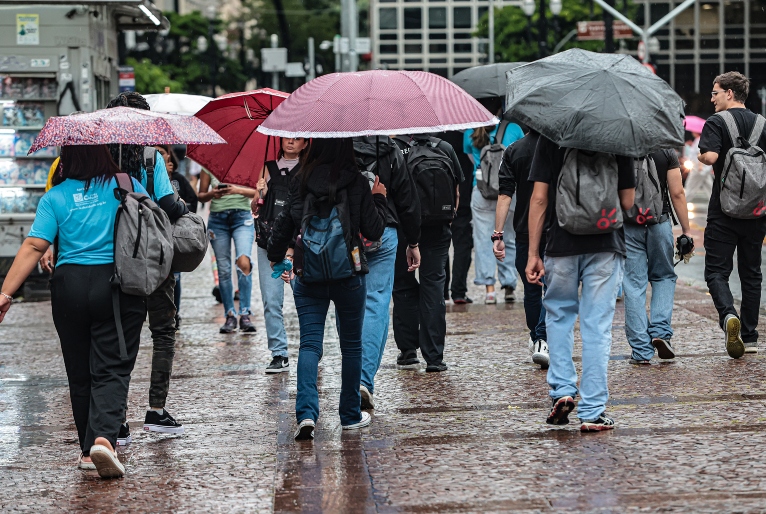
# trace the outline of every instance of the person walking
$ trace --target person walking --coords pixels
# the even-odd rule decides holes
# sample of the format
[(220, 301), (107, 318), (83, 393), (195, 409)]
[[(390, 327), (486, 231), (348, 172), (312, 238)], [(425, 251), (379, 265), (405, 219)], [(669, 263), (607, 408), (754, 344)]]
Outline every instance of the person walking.
[[(352, 255), (355, 269), (348, 278), (319, 282), (307, 281), (299, 274), (295, 281), (294, 296), (300, 327), (300, 345), (297, 376), (296, 418), (298, 424), (294, 439), (312, 439), (319, 414), (319, 398), (317, 386), (318, 363), (322, 355), (325, 323), (330, 301), (335, 305), (342, 360), (339, 414), (343, 430), (357, 429), (369, 425), (371, 419), (369, 413), (360, 411), (360, 383), (362, 360), (362, 334), (364, 319), (366, 291), (366, 266), (359, 248), (346, 247), (332, 259), (333, 268), (348, 267)], [(351, 138), (337, 139), (313, 139), (300, 172), (290, 183), (290, 193), (284, 209), (275, 222), (267, 249), (269, 260), (273, 265), (291, 257), (287, 251), (307, 216), (307, 222), (319, 217), (303, 212), (310, 195), (313, 199), (313, 205), (326, 218), (331, 211), (337, 210), (336, 199), (346, 197), (340, 209), (348, 214), (343, 231), (345, 240), (358, 241), (358, 234), (372, 241), (380, 240), (384, 233), (387, 208), (386, 187), (376, 178), (371, 191), (368, 180), (357, 169)], [(283, 272), (283, 279), (289, 280), (288, 272)]]
[[(223, 184), (205, 169), (200, 176), (198, 197), (201, 202), (210, 202), (210, 212), (208, 220), (208, 234), (216, 261), (221, 297), (226, 318), (224, 324), (219, 328), (220, 333), (229, 334), (237, 331), (237, 314), (239, 313), (239, 328), (242, 332), (251, 333), (257, 330), (251, 319), (252, 261), (251, 257), (255, 233), (254, 221), (251, 211), (251, 199), (255, 197), (255, 189), (229, 184)], [(232, 278), (232, 261), (231, 252), (232, 240), (236, 251), (237, 281), (239, 289), (239, 312), (235, 308), (234, 288)]]
[[(625, 330), (627, 339), (632, 349), (631, 364), (649, 364), (656, 350), (660, 359), (673, 359), (676, 353), (670, 341), (673, 335), (671, 323), (676, 280), (673, 261), (673, 208), (680, 223), (684, 236), (692, 240), (688, 217), (687, 206), (678, 157), (674, 150), (659, 150), (646, 157), (655, 165), (662, 198), (662, 210), (656, 223), (637, 224), (625, 223), (624, 230), (627, 255), (623, 283), (625, 311)], [(649, 320), (646, 311), (646, 290), (650, 282), (652, 292)]]
[[(147, 299), (148, 318), (153, 344), (152, 367), (149, 394), (149, 407), (145, 414), (144, 430), (172, 434), (183, 434), (184, 428), (165, 409), (175, 351), (176, 312), (175, 303), (175, 276), (171, 272), (166, 279)], [(150, 162), (145, 161), (144, 146), (120, 144), (108, 144), (114, 162), (121, 163), (121, 170), (139, 181), (151, 198), (168, 216), (172, 223), (189, 211), (186, 204), (176, 196), (167, 172), (164, 160), (156, 150)], [(144, 97), (134, 92), (123, 92), (109, 102), (107, 108), (124, 106), (138, 109), (149, 110), (149, 106)], [(118, 445), (128, 444), (132, 441), (127, 420), (121, 427)]]
[(366, 277), (366, 304), (362, 337), (362, 369), (360, 391), (362, 409), (374, 409), (374, 378), (380, 366), (389, 332), (389, 308), (393, 290), (399, 230), (407, 242), (408, 271), (412, 272), (420, 266), (420, 253), (418, 247), (421, 223), (420, 206), (415, 185), (408, 171), (406, 162), (397, 145), (388, 137), (369, 136), (354, 138), (354, 149), (358, 166), (372, 186), (376, 177), (386, 187), (387, 209), (385, 215), (386, 228), (380, 241), (371, 241), (364, 245), (369, 271)]
[[(459, 186), (463, 178), (458, 158), (452, 146), (443, 140), (425, 135), (415, 135), (406, 138), (396, 137), (394, 141), (406, 157), (409, 171), (417, 187), (421, 218), (420, 244), (411, 245), (404, 232), (403, 227), (399, 227), (393, 291), (393, 328), (395, 341), (400, 352), (397, 358), (397, 365), (403, 369), (418, 369), (421, 365), (417, 355), (418, 348), (426, 361), (426, 372), (440, 372), (448, 370), (443, 360), (446, 331), (446, 306), (444, 298), (445, 270), (451, 238), (450, 224), (459, 205)], [(417, 248), (420, 253), (420, 265), (417, 279), (413, 271)], [(419, 184), (432, 184), (439, 187), (423, 187)]]
[[(561, 175), (580, 177), (579, 169), (585, 165), (588, 172), (594, 167), (601, 178), (616, 173), (616, 190), (611, 191), (602, 183), (604, 194), (598, 195), (599, 188), (586, 186), (587, 195), (580, 195), (578, 201), (614, 205), (628, 211), (634, 204), (635, 180), (632, 158), (612, 156), (562, 148), (547, 138), (540, 136), (535, 152), (529, 178), (534, 184), (529, 210), (529, 246), (526, 272), (528, 281), (541, 286), (544, 276), (547, 288), (543, 301), (545, 310), (550, 362), (547, 378), (553, 406), (545, 422), (560, 426), (569, 423), (568, 415), (574, 408), (578, 378), (572, 356), (574, 344), (574, 326), (579, 313), (582, 342), (582, 377), (579, 390), (581, 398), (577, 408), (582, 432), (612, 429), (615, 422), (605, 414), (605, 408), (608, 398), (607, 375), (612, 336), (611, 331), (618, 287), (622, 281), (623, 263), (626, 252), (623, 232), (620, 228), (611, 232), (579, 235), (570, 232), (561, 225), (574, 220), (559, 219), (557, 209), (559, 202), (564, 207), (575, 204), (574, 195), (566, 196), (559, 181)], [(544, 226), (546, 234), (545, 261), (541, 258), (540, 249)], [(600, 226), (603, 220), (589, 220), (593, 225)], [(585, 179), (594, 180), (589, 172)]]
[[(515, 241), (512, 214), (507, 217), (503, 226), (505, 247), (509, 258), (508, 261), (499, 261), (494, 258), (491, 238), (496, 216), (497, 199), (485, 198), (477, 186), (477, 174), (481, 169), (481, 150), (494, 143), (500, 143), (505, 148), (523, 137), (523, 132), (517, 124), (503, 121), (500, 125), (467, 130), (464, 134), (464, 151), (472, 160), (474, 164), (472, 180), (473, 186), (470, 203), (473, 223), (473, 235), (475, 255), (475, 285), (484, 285), (486, 289), (485, 304), (495, 304), (497, 300), (495, 291), (496, 275), (504, 292), (505, 302), (515, 302), (514, 292), (517, 286), (517, 278), (513, 263), (515, 259)], [(515, 204), (511, 203), (510, 210), (514, 210)]]
[[(53, 180), (53, 187), (40, 199), (30, 233), (23, 243), (3, 283), (0, 295), (0, 323), (5, 318), (12, 304), (12, 297), (53, 242), (57, 240), (57, 263), (50, 282), (53, 319), (59, 337), (69, 385), (71, 405), (81, 451), (78, 463), (79, 469), (96, 470), (103, 478), (124, 476), (125, 470), (115, 451), (122, 422), (125, 418), (129, 383), (139, 348), (140, 334), (147, 310), (145, 297), (128, 295), (119, 290), (120, 320), (128, 358), (122, 359), (112, 301), (111, 278), (114, 272), (114, 224), (119, 202), (113, 193), (119, 182), (114, 178), (120, 171), (105, 145), (62, 146), (60, 166)], [(134, 192), (147, 194), (140, 182), (132, 179)]]
[[(705, 260), (705, 278), (712, 298), (719, 315), (719, 323), (725, 334), (725, 346), (730, 357), (739, 358), (745, 353), (758, 353), (758, 323), (762, 281), (761, 256), (763, 241), (766, 234), (766, 217), (751, 219), (739, 219), (728, 215), (722, 210), (721, 196), (722, 173), (730, 150), (740, 142), (733, 141), (728, 128), (726, 118), (735, 125), (741, 138), (762, 149), (766, 149), (766, 136), (761, 125), (760, 131), (755, 130), (757, 121), (763, 119), (744, 106), (749, 93), (749, 79), (738, 72), (727, 72), (715, 78), (711, 97), (716, 113), (706, 120), (699, 143), (700, 154), (698, 159), (703, 164), (713, 166), (715, 178), (708, 208), (707, 223), (704, 234)], [(741, 283), (742, 299), (740, 312), (737, 313), (729, 284), (729, 278), (733, 269), (733, 257), (736, 250), (737, 256), (737, 267)]]
[[(515, 194), (516, 207), (511, 218), (515, 235), (515, 267), (521, 277), (524, 287), (524, 295), (523, 300), (526, 322), (529, 333), (528, 347), (531, 354), (532, 362), (546, 369), (549, 364), (549, 355), (545, 322), (545, 311), (542, 304), (543, 287), (527, 280), (525, 272), (529, 247), (529, 232), (528, 228), (529, 204), (533, 186), (528, 179), (540, 133), (531, 130), (523, 138), (513, 143), (504, 150), (502, 161), (499, 171), (499, 193), (496, 207), (495, 228), (491, 238), (494, 254), (499, 261), (503, 262), (506, 256), (505, 235), (504, 231)], [(544, 257), (545, 235), (542, 233), (539, 248), (540, 255)]]
[(257, 261), (261, 296), (264, 309), (264, 319), (266, 327), (268, 346), (273, 358), (266, 368), (266, 374), (274, 374), (289, 371), (288, 344), (283, 317), (284, 283), (271, 277), (272, 272), (267, 253), (267, 246), (273, 223), (286, 205), (290, 179), (300, 171), (299, 160), (308, 144), (305, 138), (282, 138), (277, 160), (266, 162), (256, 188), (256, 193), (251, 203), (251, 209), (256, 220), (257, 234)]

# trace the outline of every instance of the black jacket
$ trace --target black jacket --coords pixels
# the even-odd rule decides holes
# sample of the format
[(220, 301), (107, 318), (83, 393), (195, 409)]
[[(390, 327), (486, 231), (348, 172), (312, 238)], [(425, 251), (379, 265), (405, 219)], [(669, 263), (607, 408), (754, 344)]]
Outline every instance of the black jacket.
[[(356, 169), (347, 169), (340, 172), (337, 187), (338, 192), (343, 189), (347, 190), (350, 214), (351, 229), (354, 234), (361, 233), (366, 239), (379, 240), (382, 236), (386, 225), (385, 220), (388, 208), (386, 198), (382, 195), (372, 195), (368, 180)], [(272, 262), (281, 262), (300, 230), (302, 221), (305, 196), (301, 194), (302, 171), (291, 178), (288, 200), (283, 210), (274, 222), (267, 249), (268, 259)], [(331, 168), (327, 165), (320, 165), (312, 171), (306, 186), (307, 190), (318, 197), (329, 195), (329, 183), (328, 178)]]
[(420, 238), (421, 218), (419, 198), (412, 178), (408, 170), (406, 160), (392, 139), (387, 136), (354, 137), (354, 148), (358, 164), (371, 162), (377, 158), (378, 162), (375, 171), (381, 182), (387, 189), (387, 200), (386, 225), (400, 227), (404, 234), (408, 244), (417, 244)]
[(173, 172), (171, 175), (171, 182), (176, 188), (181, 198), (187, 205), (190, 211), (196, 213), (198, 204), (198, 199), (196, 191), (191, 185), (184, 175), (179, 172)]

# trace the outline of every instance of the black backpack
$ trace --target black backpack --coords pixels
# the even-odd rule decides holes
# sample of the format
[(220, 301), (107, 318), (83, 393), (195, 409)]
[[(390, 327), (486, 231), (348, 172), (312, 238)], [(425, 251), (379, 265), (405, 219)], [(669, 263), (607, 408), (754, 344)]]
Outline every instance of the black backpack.
[(289, 194), (289, 183), (292, 175), (299, 170), (299, 163), (285, 175), (282, 175), (281, 171), (278, 167), (276, 161), (269, 161), (265, 163), (270, 177), (268, 184), (268, 191), (264, 199), (264, 203), (256, 220), (256, 243), (261, 248), (266, 249), (273, 226), (274, 222), (286, 205)]
[[(385, 184), (390, 184), (392, 172), (392, 168), (395, 162), (396, 158), (392, 153), (398, 151), (398, 147), (386, 136), (382, 136), (378, 144), (369, 142), (365, 140), (370, 138), (354, 138), (354, 144), (355, 160), (361, 173), (368, 181), (372, 189), (376, 176), (380, 177), (381, 182)], [(366, 253), (371, 253), (377, 251), (382, 245), (382, 240), (372, 241), (361, 236), (363, 248)], [(383, 143), (384, 148), (380, 148), (380, 143)], [(387, 145), (384, 143), (391, 142)]]
[(456, 188), (457, 184), (452, 160), (446, 151), (438, 147), (442, 140), (434, 137), (420, 136), (413, 136), (408, 142), (399, 138), (399, 142), (406, 142), (406, 147), (401, 150), (406, 158), (409, 171), (415, 182), (420, 201), (421, 211), (421, 218), (424, 224), (442, 222), (450, 222), (454, 219), (456, 202)]

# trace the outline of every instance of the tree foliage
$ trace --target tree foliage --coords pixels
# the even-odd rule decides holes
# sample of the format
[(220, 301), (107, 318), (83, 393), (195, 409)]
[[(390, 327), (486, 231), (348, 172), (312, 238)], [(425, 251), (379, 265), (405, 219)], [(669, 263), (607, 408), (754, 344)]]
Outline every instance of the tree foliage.
[(168, 73), (160, 66), (152, 63), (147, 57), (140, 60), (133, 58), (127, 58), (126, 63), (134, 68), (136, 84), (136, 91), (145, 94), (163, 93), (165, 87), (169, 87), (172, 92), (180, 92), (184, 91), (184, 87), (182, 83), (171, 79)]

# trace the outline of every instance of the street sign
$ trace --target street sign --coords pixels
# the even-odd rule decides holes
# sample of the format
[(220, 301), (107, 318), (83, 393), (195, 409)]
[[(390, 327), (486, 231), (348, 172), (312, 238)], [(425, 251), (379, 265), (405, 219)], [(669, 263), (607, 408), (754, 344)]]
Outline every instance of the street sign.
[(118, 83), (120, 92), (135, 91), (135, 75), (134, 68), (130, 66), (120, 66), (118, 69)]
[[(603, 21), (587, 21), (583, 22), (577, 22), (577, 37), (579, 41), (600, 40), (605, 40), (605, 25)], [(635, 37), (633, 32), (627, 24), (619, 21), (613, 21), (613, 35), (614, 39), (627, 39)]]
[(285, 71), (285, 77), (304, 77), (306, 74), (304, 67), (304, 62), (291, 62), (287, 64)]
[(371, 52), (371, 39), (367, 37), (356, 38), (356, 43), (355, 48), (357, 54), (367, 54)]
[(350, 50), (350, 41), (348, 37), (341, 37), (339, 41), (339, 50), (340, 54), (348, 54)]
[(261, 69), (265, 72), (282, 72), (286, 70), (287, 66), (287, 48), (261, 48)]

